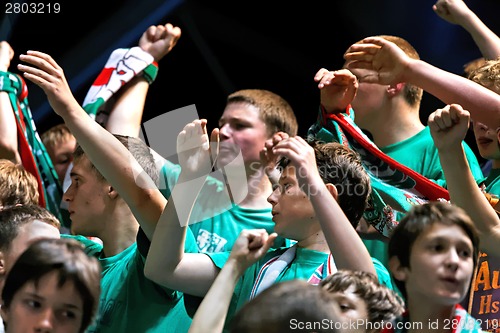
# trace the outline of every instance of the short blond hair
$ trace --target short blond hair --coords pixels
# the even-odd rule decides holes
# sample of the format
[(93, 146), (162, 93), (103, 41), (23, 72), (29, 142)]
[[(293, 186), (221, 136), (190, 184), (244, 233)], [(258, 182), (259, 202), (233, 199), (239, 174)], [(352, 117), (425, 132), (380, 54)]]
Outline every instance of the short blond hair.
[(63, 123), (54, 126), (44, 132), (41, 136), (42, 141), (48, 152), (50, 156), (54, 147), (60, 143), (68, 141), (74, 137), (67, 126)]
[(12, 161), (4, 159), (0, 159), (0, 205), (5, 206), (21, 204), (21, 205), (32, 204), (39, 204), (39, 199), (38, 182), (35, 176), (28, 171), (20, 164), (14, 164)]
[(495, 60), (487, 60), (480, 66), (474, 69), (469, 73), (468, 77), (470, 80), (498, 93), (500, 93), (500, 56)]

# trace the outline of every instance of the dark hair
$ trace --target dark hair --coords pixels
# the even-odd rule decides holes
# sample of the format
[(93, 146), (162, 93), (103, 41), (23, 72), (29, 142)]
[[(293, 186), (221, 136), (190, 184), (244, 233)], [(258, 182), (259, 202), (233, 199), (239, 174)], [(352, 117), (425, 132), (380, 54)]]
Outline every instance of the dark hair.
[(288, 102), (280, 96), (268, 90), (256, 89), (247, 89), (237, 91), (229, 95), (227, 99), (227, 104), (236, 103), (247, 103), (256, 107), (260, 110), (259, 117), (266, 125), (268, 135), (271, 136), (275, 133), (281, 131), (293, 136), (297, 135), (298, 127), (297, 120), (292, 108)]
[[(158, 186), (159, 180), (159, 171), (156, 165), (154, 157), (151, 152), (149, 147), (139, 138), (115, 134), (113, 134), (130, 152), (137, 161), (142, 168), (149, 176), (154, 183)], [(75, 163), (79, 158), (85, 155), (85, 153), (81, 146), (77, 144), (75, 151), (73, 155)], [(97, 176), (101, 181), (105, 181), (105, 179), (102, 175), (92, 163), (90, 163), (92, 169)]]
[[(355, 229), (356, 228), (367, 206), (369, 196), (371, 192), (371, 184), (369, 176), (363, 166), (359, 154), (347, 147), (337, 142), (332, 142), (326, 143), (312, 140), (308, 143), (314, 148), (317, 167), (320, 175), (325, 184), (330, 183), (336, 186), (338, 193), (337, 202)], [(282, 158), (278, 163), (278, 169), (282, 170), (291, 162), (286, 158)]]
[(73, 282), (82, 299), (83, 307), (82, 320), (80, 332), (84, 332), (92, 321), (98, 308), (100, 293), (101, 267), (97, 259), (86, 254), (82, 245), (75, 240), (64, 238), (62, 239), (42, 239), (33, 243), (17, 260), (8, 274), (7, 274), (2, 294), (2, 298), (4, 302), (3, 306), (8, 309), (16, 293), (27, 283), (33, 281), (38, 289), (38, 284), (41, 278), (54, 271), (58, 273), (58, 286), (62, 287), (65, 283), (69, 281)]
[[(338, 321), (339, 313), (338, 305), (334, 298), (327, 292), (317, 286), (309, 284), (303, 280), (295, 279), (274, 284), (251, 300), (246, 303), (235, 315), (231, 320), (229, 324), (229, 332), (250, 333), (256, 332), (263, 333), (306, 332), (303, 330), (291, 330), (291, 323), (295, 320), (301, 322), (322, 323), (325, 319), (334, 323)], [(333, 327), (315, 327), (314, 332), (339, 332), (340, 330)], [(307, 332), (312, 331), (308, 328)]]
[(344, 292), (352, 286), (356, 295), (366, 302), (369, 323), (390, 322), (404, 312), (404, 300), (391, 289), (384, 285), (380, 284), (377, 277), (371, 273), (363, 271), (340, 270), (335, 273), (328, 276), (319, 283), (319, 286), (329, 292)]
[(0, 250), (5, 251), (9, 250), (11, 243), (18, 235), (20, 228), (25, 225), (37, 220), (41, 221), (53, 226), (58, 229), (60, 229), (60, 222), (51, 212), (44, 208), (35, 204), (23, 205), (4, 207), (0, 212)]
[[(426, 230), (437, 223), (452, 226), (458, 226), (463, 229), (470, 239), (473, 246), (473, 256), (474, 268), (478, 262), (479, 246), (479, 237), (478, 232), (469, 215), (461, 208), (450, 203), (434, 201), (419, 205), (413, 206), (393, 230), (388, 243), (388, 258), (397, 257), (402, 267), (410, 267), (410, 257), (413, 245), (418, 237)], [(395, 279), (395, 283), (406, 300), (407, 294), (404, 282)]]

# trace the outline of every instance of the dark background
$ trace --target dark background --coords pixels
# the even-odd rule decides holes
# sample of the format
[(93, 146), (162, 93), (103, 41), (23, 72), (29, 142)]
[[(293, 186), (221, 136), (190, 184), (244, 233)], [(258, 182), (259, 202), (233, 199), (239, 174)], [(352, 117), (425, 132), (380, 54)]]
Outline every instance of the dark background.
[[(232, 1), (154, 0), (128, 1), (124, 0), (78, 1), (62, 0), (60, 13), (6, 15), (3, 4), (0, 31), (0, 38), (9, 42), (17, 54), (11, 65), (11, 71), (17, 72), (18, 55), (30, 49), (49, 53), (63, 68), (74, 93), (81, 104), (89, 87), (103, 66), (112, 50), (121, 47), (135, 46), (142, 33), (149, 25), (171, 23), (181, 28), (183, 34), (174, 50), (161, 61), (159, 74), (148, 95), (143, 122), (171, 110), (195, 103), (200, 116), (208, 119), (209, 128), (215, 126), (224, 107), (226, 95), (236, 90), (247, 88), (268, 89), (285, 97), (293, 107), (299, 120), (299, 134), (303, 135), (316, 116), (319, 94), (312, 77), (319, 68), (338, 69), (343, 65), (343, 53), (352, 43), (370, 35), (385, 34), (397, 35), (406, 39), (416, 48), (422, 59), (448, 71), (461, 74), (464, 64), (481, 56), (471, 37), (464, 29), (441, 20), (432, 10), (433, 0), (374, 0), (280, 2), (274, 1)], [(63, 120), (52, 112), (41, 89), (28, 82), (30, 106), (40, 133)], [(468, 0), (467, 4), (495, 33), (500, 33), (500, 0)], [(422, 119), (425, 124), (428, 114), (444, 104), (426, 93), (422, 103)], [(470, 134), (467, 140), (474, 150), (475, 145)], [(46, 4), (56, 3), (41, 1)]]

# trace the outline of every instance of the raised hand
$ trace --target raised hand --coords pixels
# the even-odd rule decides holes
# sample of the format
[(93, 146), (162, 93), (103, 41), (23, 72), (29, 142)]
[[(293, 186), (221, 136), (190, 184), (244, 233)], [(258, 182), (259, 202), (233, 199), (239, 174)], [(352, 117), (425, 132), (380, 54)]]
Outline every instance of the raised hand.
[(181, 36), (181, 29), (178, 27), (174, 27), (172, 24), (168, 23), (164, 25), (151, 26), (144, 32), (139, 41), (139, 46), (145, 51), (151, 54), (157, 62), (163, 58), (167, 54), (172, 50)]
[(321, 68), (314, 77), (314, 81), (318, 82), (318, 87), (320, 90), (321, 102), (327, 113), (340, 112), (345, 112), (346, 107), (350, 104), (356, 95), (359, 84), (355, 75), (347, 69), (343, 69), (336, 71), (329, 71), (325, 68)]
[[(211, 155), (212, 149), (211, 149), (206, 127), (207, 121), (206, 119), (198, 119), (186, 125), (182, 131), (178, 134), (177, 141), (177, 152), (183, 175), (188, 175), (189, 179), (208, 176), (212, 169), (215, 159)], [(214, 152), (214, 156), (216, 156), (218, 137), (218, 129), (214, 129), (211, 135), (211, 139), (215, 144), (213, 148)]]
[(315, 154), (313, 147), (300, 136), (295, 136), (281, 141), (273, 147), (273, 153), (287, 158), (290, 160), (290, 164), (296, 168), (296, 176), (300, 187), (304, 189), (307, 188), (307, 184), (314, 180), (318, 180), (323, 183), (319, 176), (317, 169)]
[(27, 51), (27, 54), (20, 55), (20, 60), (31, 65), (18, 64), (18, 69), (22, 72), (24, 77), (38, 86), (44, 91), (48, 98), (49, 103), (56, 113), (62, 116), (65, 112), (69, 112), (73, 108), (80, 108), (79, 104), (74, 97), (65, 77), (63, 70), (50, 55), (36, 51)]
[(8, 71), (12, 59), (13, 59), (14, 55), (14, 51), (8, 42), (4, 41), (0, 41), (0, 70), (3, 71)]
[(441, 151), (447, 151), (453, 148), (461, 148), (461, 144), (465, 137), (468, 129), (469, 128), (470, 116), (469, 112), (465, 110), (459, 104), (452, 104), (446, 106), (431, 113), (428, 119), (428, 124), (430, 128), (430, 132), (434, 141), (436, 147)]
[(438, 0), (432, 7), (435, 13), (444, 20), (452, 24), (462, 25), (468, 15), (471, 15), (472, 12), (462, 0)]
[(352, 69), (366, 69), (363, 76), (358, 78), (360, 82), (384, 84), (393, 84), (405, 82), (405, 70), (410, 62), (415, 60), (409, 57), (395, 44), (379, 37), (369, 37), (364, 39), (360, 43), (354, 44), (345, 52), (344, 57), (347, 62), (347, 68)]
[(278, 234), (274, 233), (269, 235), (265, 229), (250, 229), (248, 230), (243, 230), (233, 245), (229, 259), (235, 259), (241, 272), (242, 272), (251, 265), (264, 256), (272, 245)]
[(266, 140), (265, 145), (260, 154), (260, 159), (266, 173), (266, 174), (272, 183), (275, 184), (279, 181), (279, 173), (276, 167), (278, 161), (280, 157), (274, 153), (273, 148), (276, 144), (285, 139), (289, 138), (289, 134), (282, 132), (276, 132), (271, 139)]

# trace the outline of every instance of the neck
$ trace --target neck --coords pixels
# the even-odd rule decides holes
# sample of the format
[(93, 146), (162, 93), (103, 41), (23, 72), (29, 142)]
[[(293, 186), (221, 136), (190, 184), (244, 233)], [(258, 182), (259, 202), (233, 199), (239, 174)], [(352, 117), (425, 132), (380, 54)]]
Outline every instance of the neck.
[(132, 245), (136, 240), (137, 233), (139, 228), (139, 224), (126, 204), (123, 201), (121, 209), (115, 209), (114, 211), (107, 220), (106, 227), (98, 237), (102, 240), (104, 257), (110, 257), (119, 254)]
[(500, 159), (493, 159), (492, 162), (492, 168), (495, 169), (499, 169), (500, 167)]
[(455, 306), (446, 306), (433, 304), (429, 304), (428, 302), (416, 304), (409, 298), (408, 303), (410, 322), (417, 323), (422, 323), (422, 327), (415, 327), (407, 332), (416, 332), (429, 331), (432, 327), (432, 332), (440, 333), (443, 332), (451, 332), (452, 328), (450, 324), (454, 316)]
[(306, 238), (299, 241), (298, 240), (297, 246), (308, 249), (326, 253), (330, 253), (331, 252), (325, 237), (322, 231), (318, 230), (316, 231)]
[(390, 105), (381, 110), (377, 110), (373, 117), (359, 124), (360, 127), (369, 131), (373, 137), (373, 142), (379, 147), (383, 147), (403, 141), (415, 135), (425, 128), (419, 117), (419, 109), (410, 107), (406, 103), (406, 102), (396, 98), (386, 101)]

